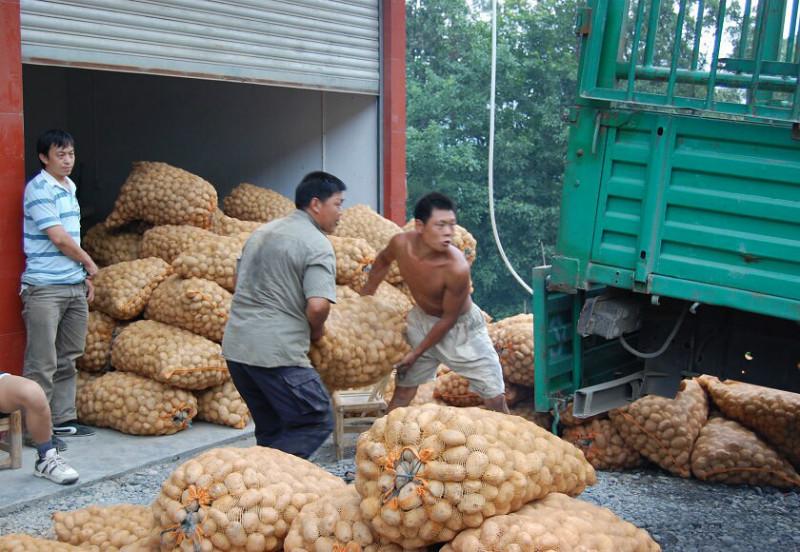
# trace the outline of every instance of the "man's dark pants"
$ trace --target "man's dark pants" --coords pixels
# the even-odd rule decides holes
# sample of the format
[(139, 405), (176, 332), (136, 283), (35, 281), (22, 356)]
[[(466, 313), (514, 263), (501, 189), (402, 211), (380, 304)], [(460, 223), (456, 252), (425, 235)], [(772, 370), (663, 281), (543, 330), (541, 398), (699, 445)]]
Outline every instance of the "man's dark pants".
[(333, 431), (333, 417), (330, 397), (317, 372), (312, 368), (290, 366), (270, 368), (259, 367), (227, 360), (233, 382), (249, 408), (255, 423), (255, 436), (258, 445), (277, 449), (306, 459), (310, 457)]

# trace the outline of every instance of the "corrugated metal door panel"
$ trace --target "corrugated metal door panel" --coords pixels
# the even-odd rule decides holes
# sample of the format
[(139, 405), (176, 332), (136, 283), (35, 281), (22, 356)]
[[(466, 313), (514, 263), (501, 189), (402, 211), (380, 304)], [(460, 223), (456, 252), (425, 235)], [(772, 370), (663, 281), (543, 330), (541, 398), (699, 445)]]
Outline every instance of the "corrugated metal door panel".
[(21, 0), (22, 62), (186, 76), (372, 94), (379, 92), (379, 22), (378, 0), (240, 0), (225, 2), (201, 0), (162, 0), (142, 1), (120, 0)]

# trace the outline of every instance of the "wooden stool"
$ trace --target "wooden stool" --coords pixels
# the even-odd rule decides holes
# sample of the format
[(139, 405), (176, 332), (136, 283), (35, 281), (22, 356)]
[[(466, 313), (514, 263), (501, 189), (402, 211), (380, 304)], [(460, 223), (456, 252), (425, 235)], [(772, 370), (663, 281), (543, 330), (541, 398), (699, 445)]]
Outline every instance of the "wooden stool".
[[(390, 373), (380, 381), (370, 390), (359, 390), (335, 391), (332, 398), (335, 422), (334, 429), (334, 442), (337, 460), (342, 460), (344, 447), (343, 438), (345, 433), (360, 433), (369, 429), (374, 421), (385, 414), (387, 409), (387, 404), (383, 397), (384, 390), (391, 375)], [(346, 414), (358, 414), (358, 416), (346, 417)]]
[(0, 450), (4, 451), (8, 454), (8, 458), (0, 461), (0, 469), (6, 468), (17, 469), (21, 467), (22, 461), (22, 420), (21, 411), (17, 410), (9, 414), (0, 414), (0, 433), (5, 433), (3, 440), (0, 443)]

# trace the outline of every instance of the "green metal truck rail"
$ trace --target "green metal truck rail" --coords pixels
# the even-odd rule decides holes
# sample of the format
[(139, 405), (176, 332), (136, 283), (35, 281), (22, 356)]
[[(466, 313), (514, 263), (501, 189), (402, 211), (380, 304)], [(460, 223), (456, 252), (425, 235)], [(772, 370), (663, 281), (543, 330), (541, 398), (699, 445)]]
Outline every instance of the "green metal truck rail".
[(559, 235), (552, 267), (535, 270), (533, 307), (536, 350), (536, 406), (541, 411), (581, 387), (634, 371), (643, 363), (620, 349), (617, 342), (580, 337), (575, 324), (585, 299), (605, 286), (655, 298), (663, 297), (723, 307), (800, 322), (800, 39), (799, 0), (746, 0), (743, 7), (721, 0), (714, 4), (684, 0), (590, 0), (579, 12), (577, 30), (581, 38), (578, 98), (569, 115), (570, 135), (562, 196)]

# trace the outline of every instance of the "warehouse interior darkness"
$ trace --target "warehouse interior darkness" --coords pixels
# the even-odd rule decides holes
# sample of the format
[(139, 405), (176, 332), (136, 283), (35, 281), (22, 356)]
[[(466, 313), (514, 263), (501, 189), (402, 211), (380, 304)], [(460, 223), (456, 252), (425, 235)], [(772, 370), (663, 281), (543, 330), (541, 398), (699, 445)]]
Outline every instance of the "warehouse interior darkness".
[(273, 189), (293, 199), (293, 189), (305, 173), (322, 168), (337, 175), (348, 184), (347, 205), (366, 203), (377, 210), (379, 202), (379, 148), (380, 122), (377, 96), (174, 77), (24, 64), (23, 84), (26, 178), (40, 169), (35, 149), (37, 135), (50, 128), (64, 128), (76, 138), (77, 161), (72, 177), (78, 187), (84, 230), (103, 220), (110, 212), (134, 160), (162, 161), (199, 175), (216, 186), (220, 202), (239, 183), (246, 182)]

